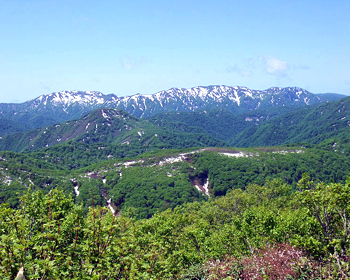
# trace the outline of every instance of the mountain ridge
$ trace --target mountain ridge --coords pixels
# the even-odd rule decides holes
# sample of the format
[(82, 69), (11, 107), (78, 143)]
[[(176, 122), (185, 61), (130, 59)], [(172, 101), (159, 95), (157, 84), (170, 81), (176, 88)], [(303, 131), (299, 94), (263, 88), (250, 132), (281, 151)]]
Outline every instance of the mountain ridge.
[(114, 108), (100, 108), (91, 112), (79, 119), (68, 121), (24, 132), (18, 132), (0, 137), (0, 150), (15, 151), (17, 152), (37, 150), (49, 147), (69, 141), (81, 142), (86, 144), (107, 143), (118, 145), (130, 145), (138, 147), (145, 146), (161, 148), (182, 147), (180, 143), (185, 146), (190, 147), (212, 145), (226, 145), (222, 142), (217, 140), (202, 132), (179, 132), (169, 131), (150, 122), (133, 116), (122, 110)]
[[(284, 88), (276, 87), (272, 87), (266, 90), (252, 90), (246, 87), (218, 86), (199, 86), (188, 89), (182, 88), (173, 88), (148, 95), (137, 94), (129, 96), (119, 97), (113, 94), (106, 95), (98, 91), (64, 91), (43, 95), (31, 100), (21, 103), (0, 103), (0, 118), (9, 122), (16, 123), (23, 129), (29, 130), (70, 120), (77, 119), (96, 109), (104, 107), (115, 108), (121, 109), (134, 116), (143, 118), (152, 116), (159, 113), (180, 111), (187, 112), (224, 108), (235, 114), (240, 114), (262, 109), (277, 107), (300, 107), (313, 105), (343, 98), (343, 95), (334, 94), (320, 97), (305, 90), (297, 87), (290, 87)], [(0, 127), (0, 137), (8, 132)], [(24, 129), (22, 123), (26, 123)]]
[(344, 139), (348, 137), (350, 129), (350, 96), (335, 102), (325, 104), (321, 104), (315, 107), (308, 109), (304, 109), (286, 114), (267, 121), (260, 126), (251, 127), (236, 136), (234, 144), (242, 147), (257, 146), (271, 146), (294, 143), (303, 142), (318, 144), (326, 140), (333, 138)]

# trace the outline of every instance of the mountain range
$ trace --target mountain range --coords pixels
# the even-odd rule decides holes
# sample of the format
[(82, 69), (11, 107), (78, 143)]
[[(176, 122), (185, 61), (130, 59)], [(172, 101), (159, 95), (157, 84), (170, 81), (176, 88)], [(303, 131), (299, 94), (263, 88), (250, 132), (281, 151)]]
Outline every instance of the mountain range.
[[(307, 134), (304, 126), (311, 125), (313, 130), (317, 130), (321, 123), (315, 124), (311, 121), (319, 121), (324, 125), (336, 116), (339, 123), (346, 123), (348, 102), (341, 94), (313, 94), (303, 89), (296, 87), (281, 88), (273, 87), (266, 90), (252, 90), (245, 87), (210, 86), (206, 87), (195, 87), (190, 89), (174, 88), (149, 95), (138, 94), (125, 97), (118, 97), (112, 94), (107, 95), (94, 91), (65, 91), (48, 94), (20, 104), (0, 104), (0, 150), (23, 151), (37, 150), (69, 141), (74, 141), (88, 144), (101, 143), (109, 143), (119, 145), (146, 146), (165, 148), (212, 146), (246, 146), (275, 145), (303, 141), (320, 133)], [(315, 137), (314, 142), (320, 142), (328, 137)], [(332, 131), (339, 131), (332, 122)], [(322, 116), (317, 116), (318, 112), (327, 112)], [(329, 128), (327, 134), (334, 136), (338, 133), (329, 134)], [(343, 128), (348, 129), (346, 124)]]
[(174, 88), (149, 95), (138, 95), (119, 97), (112, 94), (106, 95), (96, 91), (62, 91), (40, 96), (32, 100), (17, 104), (0, 103), (0, 136), (15, 132), (28, 130), (79, 118), (96, 109), (105, 107), (121, 109), (136, 117), (146, 118), (160, 113), (177, 112), (190, 112), (215, 109), (225, 109), (236, 115), (262, 110), (285, 107), (290, 108), (297, 108), (340, 99), (345, 96), (337, 94), (313, 94), (303, 89), (295, 87), (283, 88), (272, 87), (266, 90), (252, 90), (245, 87), (214, 86), (196, 87), (188, 89), (180, 88)]

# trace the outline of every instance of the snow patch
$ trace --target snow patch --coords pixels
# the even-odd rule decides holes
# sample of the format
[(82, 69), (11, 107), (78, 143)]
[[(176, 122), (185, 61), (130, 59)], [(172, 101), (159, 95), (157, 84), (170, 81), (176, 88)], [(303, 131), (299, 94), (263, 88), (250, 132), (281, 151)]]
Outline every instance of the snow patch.
[(103, 109), (102, 111), (102, 115), (105, 119), (109, 119), (109, 117), (104, 111)]
[(243, 157), (247, 157), (250, 155), (242, 152), (233, 152), (231, 153), (227, 152), (222, 152), (218, 154), (223, 155), (230, 157), (237, 157), (235, 158)]
[(74, 186), (74, 189), (76, 196), (79, 196), (80, 193), (79, 188), (78, 186)]
[(285, 155), (291, 153), (304, 153), (304, 151), (302, 150), (281, 150), (279, 151), (274, 151), (271, 153), (275, 153)]
[(195, 185), (196, 189), (200, 192), (206, 194), (204, 195), (210, 196), (209, 191), (209, 180), (206, 180), (206, 181), (203, 186)]
[(117, 164), (118, 166), (122, 165), (126, 168), (127, 168), (133, 165), (142, 163), (145, 161), (143, 160), (138, 160), (136, 161), (131, 161)]
[(112, 206), (111, 203), (111, 199), (110, 197), (107, 201), (107, 204), (113, 215), (115, 215), (115, 210)]
[(186, 154), (181, 154), (177, 157), (167, 158), (162, 161), (161, 161), (157, 164), (160, 166), (162, 166), (166, 164), (170, 164), (178, 162), (181, 162), (185, 160), (186, 158)]
[(204, 185), (203, 184), (204, 192), (208, 197), (209, 195), (209, 181), (208, 179)]

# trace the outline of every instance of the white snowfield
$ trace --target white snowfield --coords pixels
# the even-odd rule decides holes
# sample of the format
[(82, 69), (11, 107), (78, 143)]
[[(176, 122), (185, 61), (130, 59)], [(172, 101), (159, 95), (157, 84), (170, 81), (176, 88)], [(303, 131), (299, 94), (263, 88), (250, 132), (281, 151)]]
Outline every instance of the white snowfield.
[[(281, 97), (283, 92), (287, 91), (292, 94), (290, 101), (302, 103), (309, 105), (310, 103), (312, 94), (305, 90), (297, 87), (283, 88), (273, 87), (266, 90), (253, 90), (246, 87), (218, 85), (212, 86), (200, 86), (189, 88), (173, 88), (146, 95), (138, 94), (127, 96), (117, 96), (113, 94), (107, 95), (97, 91), (62, 91), (44, 95), (32, 100), (32, 107), (37, 107), (50, 104), (54, 106), (63, 106), (65, 111), (69, 106), (76, 105), (88, 106), (97, 105), (103, 105), (116, 107), (120, 106), (125, 107), (130, 106), (141, 111), (143, 116), (146, 110), (153, 110), (146, 104), (157, 104), (157, 106), (164, 107), (175, 103), (179, 106), (186, 106), (188, 109), (193, 110), (208, 102), (213, 102), (220, 103), (228, 101), (239, 106), (244, 105), (246, 99), (256, 100), (256, 109), (260, 107), (262, 101), (270, 97), (270, 104), (277, 104), (281, 102)], [(313, 98), (319, 99), (319, 97), (315, 96)]]
[(233, 152), (231, 153), (227, 152), (223, 152), (218, 154), (223, 155), (230, 157), (237, 157), (235, 158), (242, 157), (247, 157), (251, 155), (243, 152)]

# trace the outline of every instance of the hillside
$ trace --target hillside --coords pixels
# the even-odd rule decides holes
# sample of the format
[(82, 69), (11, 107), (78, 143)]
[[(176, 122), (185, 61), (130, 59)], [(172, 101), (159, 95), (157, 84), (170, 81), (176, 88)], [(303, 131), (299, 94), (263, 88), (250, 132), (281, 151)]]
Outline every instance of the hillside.
[[(347, 236), (347, 226), (349, 214), (348, 203), (350, 197), (349, 184), (316, 184), (305, 177), (299, 182), (298, 193), (289, 185), (279, 180), (268, 181), (263, 185), (248, 185), (244, 191), (237, 189), (218, 199), (200, 203), (190, 203), (156, 214), (151, 218), (136, 221), (125, 216), (113, 215), (108, 208), (92, 205), (85, 215), (81, 206), (75, 204), (72, 198), (57, 190), (44, 194), (40, 192), (28, 192), (22, 198), (21, 209), (12, 209), (5, 205), (0, 205), (1, 242), (0, 247), (0, 276), (4, 279), (14, 279), (19, 270), (29, 279), (204, 279), (341, 279), (347, 279), (350, 275), (348, 267), (348, 252), (350, 245)], [(326, 220), (330, 221), (327, 228), (323, 227)]]
[[(54, 188), (58, 188), (75, 197), (75, 201), (84, 205), (86, 209), (92, 204), (92, 198), (95, 204), (106, 205), (109, 199), (116, 211), (125, 211), (134, 217), (143, 218), (150, 217), (155, 213), (188, 202), (205, 200), (209, 197), (215, 197), (225, 195), (231, 189), (243, 189), (251, 183), (262, 184), (267, 180), (278, 178), (294, 187), (302, 177), (303, 173), (309, 173), (312, 180), (326, 182), (345, 182), (350, 168), (350, 164), (346, 154), (320, 149), (309, 149), (301, 147), (286, 147), (259, 149), (242, 149), (216, 148), (177, 150), (164, 150), (151, 153), (141, 154), (133, 158), (112, 158), (102, 160), (93, 156), (86, 158), (79, 147), (66, 145), (65, 153), (50, 154), (50, 149), (29, 154), (25, 153), (19, 154), (8, 152), (2, 152), (0, 164), (0, 201), (17, 205), (16, 197), (29, 188), (46, 192)], [(102, 153), (104, 149), (94, 149)], [(78, 159), (74, 159), (74, 154), (78, 155)], [(85, 164), (84, 169), (77, 168)], [(92, 165), (95, 159), (96, 163)]]
[(269, 121), (259, 126), (254, 126), (242, 132), (235, 137), (234, 145), (245, 147), (250, 146), (269, 146), (300, 142), (313, 143), (319, 143), (331, 138), (343, 139), (348, 138), (350, 131), (350, 96), (339, 101), (322, 104), (316, 107), (293, 112)]
[[(237, 115), (226, 109), (216, 109), (192, 112), (177, 112), (161, 113), (145, 119), (156, 124), (160, 127), (177, 132), (197, 132), (206, 133), (212, 137), (225, 142), (226, 145), (231, 146), (235, 146), (236, 137), (242, 132), (252, 129), (254, 129), (267, 121), (284, 115), (288, 113), (300, 110), (300, 107), (283, 107), (283, 110), (279, 108), (259, 109), (252, 112)], [(307, 107), (312, 108), (313, 106)]]
[[(65, 142), (66, 154), (58, 151), (59, 145), (36, 152), (26, 153), (0, 152), (0, 222), (1, 226), (0, 247), (0, 277), (12, 279), (21, 269), (26, 277), (36, 279), (46, 276), (53, 279), (66, 279), (68, 274), (72, 279), (114, 278), (135, 279), (135, 275), (140, 278), (192, 279), (205, 276), (217, 279), (239, 275), (241, 279), (251, 279), (255, 274), (265, 278), (278, 276), (280, 280), (286, 276), (319, 280), (331, 273), (337, 279), (350, 274), (347, 268), (349, 242), (347, 236), (350, 190), (347, 178), (350, 167), (349, 154), (350, 140), (335, 142), (329, 140), (313, 148), (280, 146), (250, 149), (212, 148), (177, 150), (166, 150), (141, 154), (133, 158), (104, 160), (81, 169), (75, 169), (68, 165), (53, 163), (56, 159), (44, 154), (53, 148), (61, 158), (68, 157), (86, 144)], [(323, 224), (330, 219), (327, 229)]]
[(80, 119), (50, 126), (27, 132), (19, 132), (15, 134), (6, 135), (0, 139), (0, 150), (5, 150), (18, 152), (25, 151), (37, 150), (69, 141), (81, 142), (86, 144), (109, 143), (119, 145), (126, 145), (132, 148), (146, 146), (150, 148), (172, 148), (204, 146), (213, 146), (224, 145), (223, 142), (218, 141), (203, 133), (175, 133), (161, 128), (147, 121), (142, 120), (132, 116), (125, 112), (118, 109), (111, 109), (106, 108), (95, 110), (84, 117)]

